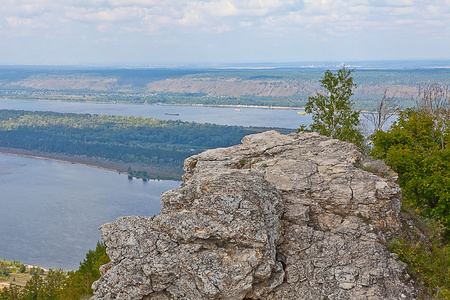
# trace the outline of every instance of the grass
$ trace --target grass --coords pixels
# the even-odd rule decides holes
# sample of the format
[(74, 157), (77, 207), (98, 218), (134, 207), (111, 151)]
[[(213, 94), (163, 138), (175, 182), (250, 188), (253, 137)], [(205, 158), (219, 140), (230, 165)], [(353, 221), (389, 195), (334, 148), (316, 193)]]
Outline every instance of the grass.
[(20, 261), (7, 261), (3, 258), (0, 262), (1, 270), (0, 283), (15, 284), (15, 285), (24, 286), (27, 282), (32, 277), (32, 273), (37, 271), (41, 274), (45, 276), (46, 272), (38, 267), (25, 267), (24, 272), (20, 272), (20, 266), (23, 266)]
[(26, 282), (33, 277), (28, 273), (22, 273), (12, 272), (11, 271), (10, 276), (7, 280), (1, 279), (0, 278), (0, 283), (5, 283), (14, 284), (22, 286), (25, 286)]

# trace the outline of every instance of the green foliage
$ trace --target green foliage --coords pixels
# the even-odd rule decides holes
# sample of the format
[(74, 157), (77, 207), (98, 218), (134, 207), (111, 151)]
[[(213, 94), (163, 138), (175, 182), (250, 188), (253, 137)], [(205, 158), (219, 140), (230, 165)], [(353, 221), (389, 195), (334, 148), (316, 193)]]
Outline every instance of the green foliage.
[(386, 132), (377, 132), (372, 138), (374, 147), (370, 153), (374, 156), (382, 159), (399, 174), (399, 181), (401, 185), (405, 200), (413, 206), (419, 208), (423, 215), (431, 217), (441, 221), (448, 230), (450, 230), (450, 143), (449, 119), (444, 127), (439, 126), (431, 111), (424, 109), (408, 109), (400, 113), (398, 121)]
[(29, 272), (32, 275), (36, 274), (41, 275), (45, 274), (44, 273), (44, 270), (39, 267), (32, 267)]
[(93, 293), (91, 286), (93, 282), (100, 278), (99, 267), (109, 262), (109, 258), (106, 252), (106, 244), (98, 242), (95, 250), (89, 250), (85, 259), (81, 262), (78, 270), (74, 271), (65, 272), (60, 269), (50, 270), (44, 277), (39, 270), (35, 270), (31, 279), (29, 279), (24, 287), (13, 285), (0, 290), (0, 300), (76, 300), (89, 298)]
[(8, 278), (10, 277), (7, 267), (6, 269), (6, 265), (2, 263), (0, 263), (0, 278)]
[(26, 270), (26, 266), (23, 264), (21, 264), (19, 268), (19, 272), (22, 273), (24, 273)]
[[(403, 202), (402, 211), (408, 213), (418, 229), (425, 234), (426, 238), (421, 235), (415, 236), (411, 230), (405, 237), (399, 237), (393, 240), (390, 245), (391, 250), (399, 255), (399, 258), (407, 264), (409, 273), (414, 277), (424, 291), (419, 299), (450, 299), (450, 190), (450, 90), (448, 86), (442, 86), (436, 83), (418, 87), (417, 108), (409, 108), (399, 113), (398, 119), (387, 132), (379, 131), (372, 135), (373, 147), (371, 151), (372, 156), (382, 159), (398, 173), (403, 195)], [(428, 219), (418, 217), (414, 213), (419, 213)]]
[(108, 256), (106, 253), (106, 244), (98, 242), (95, 250), (89, 250), (87, 254), (85, 259), (81, 262), (78, 270), (74, 272), (69, 272), (68, 276), (69, 282), (69, 287), (65, 293), (67, 297), (71, 297), (71, 295), (92, 295), (93, 293), (91, 286), (93, 282), (100, 278), (99, 267), (109, 262), (110, 261)]
[(42, 287), (40, 293), (40, 298), (47, 300), (55, 300), (62, 299), (65, 292), (66, 284), (66, 273), (59, 269), (54, 270), (52, 268), (47, 274), (44, 281), (44, 285)]
[(7, 266), (10, 266), (21, 267), (19, 266), (24, 265), (18, 260), (8, 261), (4, 259), (1, 259), (0, 262), (0, 264)]
[(359, 146), (362, 146), (363, 137), (358, 129), (359, 119), (359, 111), (353, 110), (352, 107), (354, 103), (350, 99), (353, 94), (353, 89), (357, 85), (353, 82), (352, 71), (343, 67), (334, 74), (329, 70), (326, 71), (324, 77), (320, 80), (321, 84), (325, 91), (319, 92), (314, 96), (309, 97), (305, 109), (306, 113), (312, 113), (313, 124), (310, 125), (311, 130), (323, 135), (342, 140), (354, 143)]
[[(427, 222), (419, 217), (414, 216), (415, 212), (408, 212), (421, 224), (417, 224), (425, 233), (429, 239), (428, 241), (418, 237), (414, 238), (397, 238), (390, 242), (389, 246), (390, 250), (398, 255), (401, 260), (407, 264), (409, 274), (414, 277), (421, 288), (421, 299), (433, 299), (438, 300), (450, 299), (450, 245), (443, 242), (440, 235), (442, 229), (437, 222)], [(432, 231), (432, 235), (426, 233)]]
[(0, 147), (5, 147), (36, 151), (101, 158), (128, 163), (156, 166), (182, 173), (182, 166), (185, 158), (210, 148), (225, 147), (238, 144), (245, 135), (262, 131), (238, 126), (225, 126), (176, 121), (167, 121), (150, 118), (134, 117), (124, 117), (107, 115), (67, 114), (48, 112), (35, 112), (0, 110)]
[[(319, 68), (290, 68), (225, 70), (213, 69), (81, 69), (73, 69), (62, 67), (47, 67), (39, 68), (2, 66), (0, 70), (0, 98), (60, 100), (67, 101), (86, 101), (136, 103), (196, 104), (215, 105), (259, 105), (297, 107), (305, 105), (308, 97), (317, 87), (317, 81), (324, 72)], [(402, 107), (410, 107), (414, 105), (408, 93), (420, 83), (426, 81), (448, 83), (450, 70), (444, 68), (422, 69), (358, 69), (358, 78), (354, 79), (360, 88), (356, 92), (355, 108), (373, 111), (376, 107), (376, 101), (382, 94), (383, 87), (396, 87), (404, 92), (396, 97)], [(147, 87), (149, 83), (170, 78), (206, 82), (225, 82), (250, 83), (249, 93), (255, 93), (238, 97), (218, 95), (210, 95), (198, 92), (190, 93), (184, 92), (148, 91)], [(57, 81), (78, 80), (106, 80), (103, 90), (77, 89), (62, 89)], [(260, 93), (260, 89), (253, 89), (259, 85), (284, 86), (298, 87), (296, 94), (284, 96), (267, 96), (268, 93)], [(51, 79), (55, 84), (50, 86), (46, 89), (39, 89), (23, 86), (19, 82), (27, 79), (34, 80), (46, 80)], [(109, 84), (109, 79), (117, 79), (116, 84)]]
[(28, 280), (24, 288), (24, 295), (23, 299), (30, 300), (38, 299), (42, 299), (42, 290), (44, 286), (44, 281), (41, 276), (37, 273), (34, 273), (34, 274), (30, 280)]
[(0, 300), (21, 300), (26, 298), (23, 298), (22, 288), (18, 286), (12, 285), (9, 287), (5, 287), (4, 289), (0, 290)]
[(400, 259), (408, 265), (409, 273), (419, 280), (423, 285), (427, 287), (429, 294), (433, 295), (433, 299), (449, 299), (450, 293), (450, 245), (441, 246), (438, 242), (433, 241), (433, 244), (425, 244), (422, 242), (410, 243), (402, 239), (394, 240), (391, 244), (391, 248), (394, 253), (398, 254)]

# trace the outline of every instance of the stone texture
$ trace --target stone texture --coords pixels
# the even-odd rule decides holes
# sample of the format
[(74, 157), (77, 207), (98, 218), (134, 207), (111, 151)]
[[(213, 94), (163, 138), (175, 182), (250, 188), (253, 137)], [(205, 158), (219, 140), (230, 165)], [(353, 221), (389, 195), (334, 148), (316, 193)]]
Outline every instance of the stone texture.
[(162, 212), (154, 217), (124, 217), (101, 227), (102, 237), (106, 243), (111, 262), (102, 267), (102, 278), (93, 285), (95, 293), (93, 299), (328, 299), (414, 299), (416, 293), (403, 265), (385, 247), (386, 241), (402, 229), (398, 217), (400, 206), (400, 188), (394, 183), (395, 175), (385, 165), (364, 158), (360, 150), (351, 144), (310, 133), (282, 135), (274, 131), (244, 137), (242, 144), (233, 147), (209, 150), (186, 159), (184, 181), (180, 188), (162, 194)]

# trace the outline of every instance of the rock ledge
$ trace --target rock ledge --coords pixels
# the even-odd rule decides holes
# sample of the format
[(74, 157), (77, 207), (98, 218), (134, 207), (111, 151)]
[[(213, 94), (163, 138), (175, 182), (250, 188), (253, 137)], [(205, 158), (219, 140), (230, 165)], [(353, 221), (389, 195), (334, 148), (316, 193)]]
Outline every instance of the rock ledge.
[(394, 254), (389, 253), (385, 246), (387, 240), (399, 231), (400, 188), (393, 182), (394, 176), (385, 165), (379, 171), (385, 177), (363, 170), (376, 164), (363, 158), (363, 154), (354, 145), (311, 133), (283, 135), (273, 131), (244, 137), (241, 144), (233, 147), (209, 150), (185, 160), (184, 184), (162, 195), (162, 212), (154, 217), (123, 217), (100, 228), (111, 262), (101, 268), (102, 276), (93, 286), (95, 299), (342, 299), (414, 299), (417, 294), (404, 267)]

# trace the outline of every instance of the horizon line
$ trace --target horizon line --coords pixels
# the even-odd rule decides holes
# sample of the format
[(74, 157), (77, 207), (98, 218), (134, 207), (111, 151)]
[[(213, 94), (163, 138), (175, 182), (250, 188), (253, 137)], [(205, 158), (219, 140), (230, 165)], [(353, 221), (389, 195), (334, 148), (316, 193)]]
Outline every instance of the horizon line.
[(110, 63), (72, 63), (50, 64), (0, 64), (0, 68), (5, 67), (45, 67), (102, 68), (124, 68), (137, 69), (141, 68), (145, 69), (160, 68), (195, 68), (199, 69), (203, 68), (212, 69), (266, 69), (295, 68), (306, 69), (339, 68), (343, 66), (362, 69), (395, 68), (395, 69), (404, 68), (408, 69), (415, 68), (450, 68), (450, 59), (387, 59), (385, 60), (329, 60), (317, 61), (277, 62), (184, 62), (171, 62), (149, 63), (144, 62), (140, 63), (128, 63), (124, 62)]

